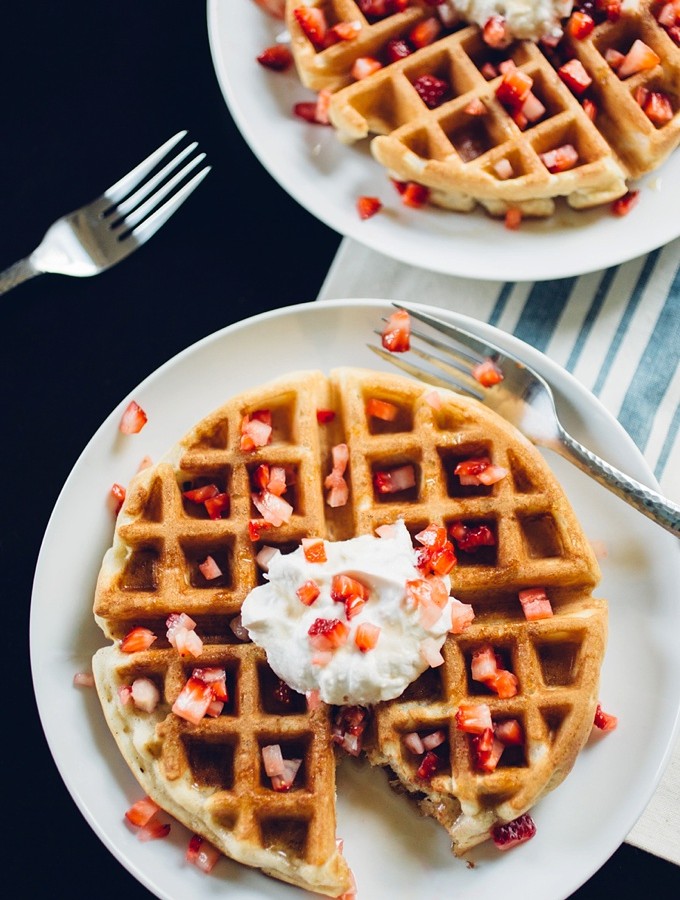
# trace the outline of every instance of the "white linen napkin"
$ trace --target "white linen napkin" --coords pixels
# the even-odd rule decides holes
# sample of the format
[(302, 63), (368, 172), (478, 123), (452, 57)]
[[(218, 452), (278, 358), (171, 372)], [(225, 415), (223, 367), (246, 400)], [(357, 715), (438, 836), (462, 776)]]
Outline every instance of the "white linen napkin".
[[(536, 283), (473, 280), (438, 274), (402, 264), (345, 237), (316, 300), (379, 297), (406, 302), (420, 302), (449, 309), (488, 322), (536, 347), (569, 371), (616, 416), (644, 454), (665, 495), (680, 503), (680, 238), (647, 255), (607, 270), (576, 277)], [(680, 866), (680, 741), (649, 805), (626, 839), (632, 844)]]

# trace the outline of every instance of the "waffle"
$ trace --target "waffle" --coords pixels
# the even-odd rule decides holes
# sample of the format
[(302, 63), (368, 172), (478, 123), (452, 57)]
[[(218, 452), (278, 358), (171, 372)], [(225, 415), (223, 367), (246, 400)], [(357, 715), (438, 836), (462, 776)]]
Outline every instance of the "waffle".
[[(467, 213), (479, 204), (493, 215), (503, 215), (513, 207), (526, 215), (544, 217), (554, 213), (556, 199), (563, 196), (573, 209), (587, 208), (618, 199), (628, 191), (629, 181), (657, 168), (680, 143), (680, 50), (654, 18), (655, 7), (647, 0), (641, 0), (640, 9), (626, 12), (617, 23), (603, 22), (585, 39), (563, 39), (560, 60), (576, 55), (594, 81), (585, 95), (598, 109), (594, 122), (536, 43), (516, 40), (506, 51), (493, 50), (484, 43), (479, 27), (459, 25), (432, 43), (356, 82), (350, 73), (355, 59), (366, 55), (384, 61), (387, 41), (406, 37), (416, 23), (433, 16), (433, 7), (416, 3), (403, 12), (370, 23), (353, 0), (311, 0), (325, 11), (329, 25), (339, 21), (360, 23), (359, 37), (315, 51), (293, 14), (300, 0), (288, 0), (287, 19), (294, 58), (301, 81), (309, 87), (331, 89), (329, 117), (342, 141), (351, 142), (371, 137), (371, 153), (396, 181), (424, 184), (432, 204)], [(503, 76), (485, 78), (484, 65), (510, 59), (533, 80), (532, 92), (547, 110), (535, 123), (519, 123), (498, 100), (495, 92)], [(608, 48), (626, 52), (638, 36), (660, 56), (661, 64), (622, 81), (603, 57)], [(636, 101), (637, 88), (666, 92), (674, 107), (673, 118), (661, 126), (654, 125)], [(448, 82), (450, 99), (430, 110), (413, 86), (421, 75), (431, 75)], [(551, 173), (540, 156), (569, 143), (579, 154), (575, 166)], [(472, 101), (483, 103), (486, 113), (473, 116), (468, 110)]]
[[(265, 544), (286, 552), (310, 535), (341, 541), (402, 518), (413, 535), (430, 524), (487, 524), (497, 543), (474, 554), (461, 553), (451, 575), (454, 595), (475, 607), (476, 619), (463, 634), (447, 637), (443, 667), (428, 670), (399, 699), (374, 706), (366, 746), (371, 763), (388, 767), (449, 830), (456, 853), (487, 837), (494, 822), (512, 820), (564, 777), (592, 728), (606, 629), (606, 604), (590, 596), (599, 576), (598, 565), (560, 486), (537, 450), (507, 423), (476, 402), (442, 390), (440, 409), (430, 404), (430, 387), (398, 375), (347, 368), (330, 373), (299, 372), (240, 395), (207, 417), (156, 465), (138, 474), (130, 486), (99, 575), (94, 606), (95, 619), (113, 643), (95, 654), (95, 681), (109, 725), (133, 773), (158, 804), (235, 859), (308, 889), (336, 896), (348, 890), (351, 876), (335, 845), (335, 774), (331, 736), (334, 711), (322, 704), (311, 712), (299, 694), (285, 710), (276, 698), (277, 679), (258, 646), (238, 641), (229, 626), (252, 587), (262, 580), (254, 558)], [(489, 775), (474, 772), (468, 739), (454, 727), (459, 703), (481, 696), (468, 677), (470, 653), (487, 640), (506, 657), (521, 685), (512, 699), (485, 696), (495, 720), (518, 718), (526, 735), (523, 752)], [(222, 715), (191, 725), (169, 711), (194, 666), (225, 667), (229, 699)], [(252, 474), (261, 462), (283, 465), (292, 476), (285, 496), (295, 509), (288, 523), (255, 535), (248, 526), (259, 519), (251, 500)], [(427, 784), (401, 742), (404, 733), (436, 727), (447, 730), (448, 763)], [(286, 756), (303, 758), (301, 779), (290, 793), (272, 792), (263, 774), (259, 748), (280, 742)], [(184, 659), (165, 641), (165, 618), (179, 610), (191, 616), (205, 645), (199, 659)], [(493, 487), (462, 487), (451, 473), (458, 461), (486, 453), (510, 473)], [(329, 507), (323, 482), (331, 467), (331, 448), (342, 441), (349, 445), (348, 504)], [(153, 714), (143, 714), (118, 701), (118, 689), (140, 675), (156, 681), (163, 699)], [(185, 489), (212, 482), (232, 497), (228, 516), (211, 520), (182, 496)], [(271, 409), (274, 438), (268, 446), (246, 453), (239, 449), (242, 415)], [(516, 595), (519, 590), (539, 586), (548, 590), (556, 614), (550, 619), (526, 622)], [(387, 495), (375, 491), (375, 473), (410, 463), (417, 474), (414, 488)], [(122, 654), (118, 641), (135, 626), (149, 627), (159, 638), (148, 650)], [(397, 416), (390, 422), (366, 416), (366, 403), (371, 397), (397, 405)], [(206, 583), (197, 566), (209, 553), (225, 575)], [(319, 409), (335, 411), (334, 420), (319, 425)]]

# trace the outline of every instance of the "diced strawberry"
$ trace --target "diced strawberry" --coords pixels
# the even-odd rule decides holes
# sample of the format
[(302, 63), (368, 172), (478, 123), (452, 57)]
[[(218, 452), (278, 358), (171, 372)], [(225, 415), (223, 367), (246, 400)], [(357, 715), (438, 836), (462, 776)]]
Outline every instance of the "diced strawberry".
[(618, 71), (625, 58), (625, 54), (613, 48), (607, 48), (604, 54), (604, 58), (613, 70)]
[(575, 10), (572, 14), (567, 24), (567, 31), (569, 35), (576, 39), (581, 40), (588, 36), (593, 30), (595, 23), (593, 18), (586, 12), (579, 10)]
[(266, 48), (256, 57), (258, 62), (263, 66), (274, 71), (285, 71), (291, 66), (293, 59), (290, 49), (284, 44), (276, 44)]
[(386, 50), (386, 59), (391, 63), (407, 57), (414, 51), (404, 39), (392, 39), (387, 43)]
[(433, 523), (414, 535), (415, 540), (424, 546), (433, 549), (440, 549), (446, 546), (447, 540), (446, 528)]
[(303, 538), (301, 542), (303, 549), (303, 553), (307, 562), (312, 563), (323, 563), (327, 561), (325, 543), (322, 538)]
[(497, 68), (490, 62), (486, 61), (482, 66), (480, 70), (482, 75), (488, 81), (492, 80), (498, 76), (499, 72)]
[(594, 726), (605, 732), (614, 730), (618, 724), (618, 718), (615, 716), (604, 712), (600, 704), (598, 702), (596, 709), (594, 720)]
[(519, 110), (525, 101), (533, 85), (533, 79), (528, 75), (516, 67), (505, 72), (501, 81), (496, 89), (496, 96), (498, 100), (503, 106), (512, 111)]
[(166, 625), (167, 631), (166, 633), (167, 639), (172, 646), (175, 646), (175, 639), (178, 632), (182, 630), (193, 630), (196, 626), (196, 622), (184, 612), (180, 613), (171, 613), (166, 620)]
[(293, 785), (298, 771), (302, 763), (302, 759), (283, 759), (283, 774), (272, 776), (272, 787), (275, 791), (282, 792), (287, 792)]
[(316, 7), (302, 6), (293, 10), (293, 14), (303, 32), (313, 45), (317, 51), (324, 48), (328, 28), (325, 15), (322, 9)]
[(378, 213), (382, 208), (382, 203), (378, 197), (362, 195), (357, 200), (357, 210), (360, 218), (363, 220), (369, 219)]
[(334, 420), (336, 414), (335, 411), (328, 409), (318, 409), (316, 412), (317, 423), (322, 424), (327, 424)]
[(471, 662), (471, 674), (473, 679), (477, 681), (483, 682), (491, 676), (495, 675), (498, 668), (497, 663), (495, 650), (490, 643), (486, 643), (473, 651)]
[(242, 451), (249, 452), (267, 445), (271, 442), (272, 431), (271, 414), (268, 410), (260, 410), (249, 414), (245, 414), (242, 419), (241, 426), (241, 433), (240, 448)]
[(182, 496), (192, 502), (199, 503), (203, 503), (207, 500), (217, 496), (220, 492), (219, 488), (213, 483), (189, 490), (183, 492)]
[(270, 474), (266, 486), (266, 490), (280, 498), (287, 490), (287, 480), (286, 469), (282, 466), (274, 465), (270, 467)]
[(626, 78), (641, 71), (652, 69), (660, 63), (660, 58), (656, 52), (641, 40), (638, 38), (634, 42), (618, 68), (617, 73), (621, 79)]
[(262, 516), (265, 521), (276, 527), (289, 522), (293, 512), (293, 506), (284, 499), (266, 490), (258, 494), (252, 492), (251, 497), (253, 503)]
[(420, 655), (429, 666), (433, 668), (439, 667), (445, 662), (438, 642), (428, 637), (421, 640), (418, 647)]
[(648, 118), (657, 126), (663, 126), (672, 120), (674, 115), (673, 107), (670, 98), (666, 93), (658, 91), (650, 91), (642, 107)]
[(398, 413), (398, 406), (393, 403), (372, 397), (366, 401), (365, 409), (367, 417), (374, 417), (386, 421), (394, 421)]
[(544, 588), (531, 588), (519, 592), (519, 598), (525, 617), (529, 621), (533, 621), (550, 617), (553, 615), (553, 610)]
[(429, 190), (426, 186), (413, 182), (407, 182), (402, 194), (402, 203), (406, 206), (413, 208), (421, 208), (426, 205), (429, 199)]
[(261, 753), (265, 774), (270, 777), (284, 774), (284, 762), (280, 744), (262, 746)]
[(570, 144), (564, 144), (552, 150), (539, 154), (539, 157), (550, 173), (555, 174), (571, 169), (578, 163), (579, 159), (578, 152), (574, 146)]
[(215, 699), (225, 702), (229, 699), (226, 684), (226, 671), (223, 667), (215, 666), (210, 666), (206, 667), (195, 667), (192, 672), (192, 677), (202, 680), (211, 687)]
[(320, 592), (319, 585), (312, 579), (306, 581), (296, 590), (296, 594), (302, 603), (307, 606), (311, 606), (319, 596)]
[(502, 850), (506, 850), (512, 847), (525, 842), (534, 837), (536, 832), (536, 827), (529, 813), (525, 814), (510, 822), (494, 826), (491, 832), (492, 839), (497, 847)]
[(481, 771), (487, 772), (491, 772), (495, 770), (502, 754), (505, 748), (504, 744), (496, 738), (492, 730), (488, 729), (481, 735), (474, 735), (471, 740), (473, 751), (475, 755), (475, 768)]
[(387, 350), (391, 352), (404, 352), (410, 350), (410, 333), (411, 329), (410, 316), (406, 310), (397, 310), (388, 317), (385, 327), (382, 333), (382, 346)]
[(140, 432), (147, 422), (148, 418), (144, 410), (133, 400), (128, 405), (124, 412), (119, 425), (119, 429), (121, 433), (128, 435)]
[(502, 699), (508, 699), (516, 695), (518, 691), (518, 679), (513, 673), (505, 669), (499, 668), (490, 678), (486, 679), (484, 683)]
[(125, 813), (126, 818), (134, 827), (142, 827), (148, 823), (154, 815), (160, 811), (160, 808), (150, 797), (147, 796), (135, 802)]
[(611, 208), (612, 214), (621, 217), (627, 215), (638, 202), (640, 198), (640, 190), (634, 190), (628, 192), (622, 197), (613, 202)]
[(318, 105), (318, 101), (301, 101), (293, 105), (293, 111), (295, 115), (309, 123), (314, 124), (330, 124), (328, 123), (319, 121), (317, 117)]
[(359, 34), (361, 30), (361, 23), (357, 20), (352, 21), (346, 21), (337, 23), (329, 29), (329, 34), (343, 41), (354, 40)]
[(349, 630), (345, 624), (337, 619), (329, 619), (317, 618), (309, 628), (308, 633), (312, 646), (320, 650), (332, 650), (343, 645), (346, 642)]
[(84, 687), (91, 688), (95, 686), (94, 675), (90, 672), (75, 672), (73, 679), (73, 685), (77, 687)]
[(363, 80), (382, 68), (382, 63), (378, 60), (372, 57), (358, 57), (354, 62), (351, 69), (351, 76), (357, 81)]
[(416, 483), (415, 468), (410, 463), (387, 470), (379, 470), (374, 473), (374, 486), (377, 493), (383, 495), (397, 493), (414, 487)]
[(135, 627), (125, 635), (120, 644), (120, 651), (127, 653), (141, 652), (149, 648), (158, 637), (149, 629), (142, 627)]
[(190, 677), (177, 697), (172, 707), (172, 712), (193, 724), (199, 724), (204, 717), (210, 704), (214, 698), (211, 686), (198, 678)]
[(346, 505), (349, 495), (349, 489), (344, 476), (349, 459), (349, 451), (345, 442), (332, 446), (332, 469), (328, 476), (324, 479), (324, 487), (330, 490), (326, 500), (327, 504), (332, 507), (340, 507)]
[(366, 585), (351, 576), (344, 574), (335, 574), (332, 579), (330, 593), (332, 601), (344, 603), (347, 619), (350, 620), (359, 613), (370, 597), (370, 590)]
[(174, 645), (180, 655), (184, 657), (189, 656), (199, 657), (203, 648), (203, 641), (193, 629), (179, 628), (174, 637)]
[(408, 38), (411, 45), (417, 49), (424, 47), (434, 42), (439, 35), (442, 29), (442, 24), (440, 20), (436, 18), (430, 18), (416, 24), (409, 34)]
[(494, 163), (494, 170), (499, 179), (504, 180), (514, 177), (515, 173), (512, 165), (507, 158), (503, 158)]
[(450, 632), (454, 634), (461, 634), (473, 621), (475, 616), (473, 608), (471, 605), (463, 603), (455, 598), (451, 598), (451, 608), (452, 622)]
[(592, 79), (588, 74), (580, 60), (573, 58), (558, 68), (558, 74), (564, 83), (569, 87), (571, 91), (577, 95), (582, 94), (592, 83)]
[(432, 750), (441, 745), (446, 741), (447, 737), (446, 732), (442, 729), (438, 729), (422, 737), (422, 743), (425, 750)]
[(680, 8), (678, 8), (678, 4), (671, 1), (660, 7), (656, 14), (656, 18), (660, 25), (666, 28), (672, 27), (680, 18)]
[(416, 772), (417, 777), (424, 780), (429, 780), (437, 771), (440, 765), (440, 759), (434, 752), (428, 751), (423, 758)]
[(230, 506), (230, 495), (225, 492), (221, 492), (216, 495), (205, 500), (204, 504), (210, 518), (214, 520), (219, 519), (229, 514)]
[(508, 58), (499, 62), (497, 68), (498, 74), (502, 74), (504, 75), (507, 73), (517, 69), (517, 65), (512, 58)]
[(480, 117), (488, 114), (488, 109), (482, 100), (478, 98), (473, 98), (464, 108), (464, 112), (468, 115), (475, 117)]
[(511, 43), (512, 37), (507, 22), (503, 16), (495, 14), (489, 17), (482, 29), (482, 36), (484, 41), (487, 45), (496, 49), (504, 49)]
[(253, 543), (259, 540), (262, 532), (271, 528), (271, 523), (257, 519), (252, 519), (248, 521), (248, 536)]
[(425, 749), (421, 737), (417, 732), (411, 732), (403, 735), (403, 742), (405, 747), (411, 752), (419, 756), (425, 753)]
[(504, 744), (508, 746), (521, 745), (524, 743), (524, 735), (522, 727), (520, 723), (517, 719), (508, 719), (494, 724), (494, 730), (495, 736)]
[(588, 98), (584, 98), (582, 101), (582, 106), (586, 114), (591, 121), (595, 121), (598, 112), (596, 104)]
[(470, 486), (480, 486), (478, 485), (490, 486), (506, 477), (508, 473), (507, 469), (492, 463), (488, 457), (477, 457), (462, 461), (456, 465), (453, 473), (459, 477), (461, 485)]
[(490, 387), (501, 382), (504, 378), (503, 372), (497, 364), (492, 359), (488, 358), (471, 369), (471, 374), (483, 387)]
[(118, 483), (114, 483), (110, 489), (110, 496), (113, 502), (113, 510), (115, 515), (117, 515), (123, 505), (126, 495), (126, 489)]
[(132, 682), (131, 689), (131, 698), (136, 708), (148, 713), (154, 712), (160, 700), (160, 693), (155, 683), (149, 677), (138, 677)]
[(433, 109), (442, 104), (450, 91), (450, 87), (448, 82), (433, 75), (429, 74), (424, 74), (416, 78), (412, 85), (422, 100), (429, 109)]
[(366, 652), (375, 648), (381, 631), (380, 627), (371, 623), (362, 623), (358, 625), (355, 635), (355, 644), (361, 652)]
[(193, 834), (190, 840), (186, 854), (186, 860), (207, 874), (211, 872), (222, 855), (219, 850), (199, 835)]
[(208, 555), (204, 561), (198, 567), (201, 573), (206, 580), (213, 580), (219, 577), (223, 574), (221, 569), (212, 556)]
[(486, 546), (495, 546), (496, 542), (494, 534), (487, 525), (482, 524), (472, 527), (466, 526), (463, 522), (457, 521), (452, 524), (450, 528), (450, 534), (455, 541), (459, 549), (465, 552), (474, 552), (481, 547)]
[(483, 703), (477, 704), (466, 702), (460, 704), (456, 713), (456, 724), (458, 729), (470, 734), (482, 734), (485, 729), (493, 729), (490, 710), (487, 704)]
[(320, 124), (325, 125), (330, 125), (330, 116), (329, 118), (330, 105), (332, 94), (329, 89), (324, 88), (318, 92), (315, 111), (315, 121)]

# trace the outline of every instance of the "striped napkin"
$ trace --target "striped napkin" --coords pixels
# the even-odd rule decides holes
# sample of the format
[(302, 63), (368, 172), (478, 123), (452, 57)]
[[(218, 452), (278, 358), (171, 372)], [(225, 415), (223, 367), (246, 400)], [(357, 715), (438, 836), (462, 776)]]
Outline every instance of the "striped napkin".
[[(380, 297), (406, 302), (418, 300), (486, 321), (534, 346), (570, 372), (616, 416), (643, 453), (666, 496), (680, 503), (680, 238), (647, 255), (609, 269), (577, 277), (535, 283), (471, 280), (429, 272), (402, 264), (345, 237), (317, 299)], [(645, 812), (626, 841), (680, 866), (680, 742), (662, 781)]]

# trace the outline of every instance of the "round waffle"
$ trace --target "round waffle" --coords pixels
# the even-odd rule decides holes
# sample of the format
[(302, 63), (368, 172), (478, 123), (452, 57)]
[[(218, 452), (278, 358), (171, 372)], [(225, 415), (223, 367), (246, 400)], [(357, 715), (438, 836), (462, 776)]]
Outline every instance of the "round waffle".
[[(467, 631), (447, 637), (442, 667), (427, 670), (400, 698), (374, 707), (366, 747), (371, 762), (390, 766), (408, 790), (417, 791), (423, 809), (448, 827), (457, 853), (486, 838), (495, 822), (512, 820), (565, 776), (592, 727), (606, 632), (606, 604), (590, 596), (599, 576), (598, 565), (560, 486), (537, 450), (507, 423), (476, 402), (442, 390), (433, 405), (431, 388), (402, 376), (348, 368), (329, 373), (298, 372), (239, 395), (199, 423), (162, 461), (138, 474), (130, 486), (99, 575), (94, 606), (96, 620), (113, 643), (97, 652), (92, 668), (105, 715), (125, 759), (147, 794), (184, 824), (235, 859), (310, 890), (337, 897), (350, 889), (351, 875), (335, 841), (335, 773), (332, 734), (334, 711), (322, 704), (311, 711), (302, 695), (284, 691), (258, 646), (238, 639), (231, 627), (249, 590), (263, 579), (255, 559), (264, 544), (287, 552), (308, 536), (340, 541), (402, 518), (413, 536), (428, 525), (486, 524), (496, 539), (479, 554), (461, 552), (451, 575), (454, 595), (475, 608), (475, 619)], [(455, 715), (462, 702), (487, 702), (494, 720), (517, 719), (526, 735), (522, 747), (492, 773), (477, 772), (468, 736), (457, 730)], [(172, 706), (195, 667), (220, 667), (226, 671), (228, 699), (221, 713), (192, 724), (172, 713)], [(285, 498), (294, 508), (288, 522), (267, 529), (252, 500), (254, 472), (261, 463), (285, 466), (288, 476)], [(491, 643), (519, 680), (519, 693), (509, 699), (492, 696), (470, 678), (470, 655), (484, 643)], [(402, 740), (407, 732), (445, 729), (441, 768), (425, 782)], [(276, 792), (264, 772), (261, 749), (279, 743), (286, 758), (303, 760), (291, 791)], [(166, 641), (166, 618), (179, 611), (190, 615), (204, 644), (199, 657), (183, 657)], [(509, 473), (491, 487), (462, 486), (453, 471), (459, 461), (484, 454)], [(324, 482), (332, 467), (332, 448), (343, 441), (349, 448), (347, 504), (330, 507)], [(241, 422), (263, 409), (271, 415), (272, 441), (254, 450), (241, 450)], [(548, 591), (555, 615), (542, 621), (526, 622), (517, 592), (539, 586)], [(161, 702), (148, 714), (119, 698), (137, 677), (149, 678), (157, 685)], [(184, 494), (204, 484), (214, 484), (231, 499), (222, 517), (214, 518)], [(376, 488), (376, 474), (405, 465), (414, 466), (416, 486), (387, 495)], [(148, 627), (158, 638), (148, 649), (123, 653), (119, 640), (136, 626)], [(395, 405), (395, 417), (388, 422), (366, 413), (370, 398)], [(211, 555), (223, 573), (209, 582), (201, 572), (200, 562)]]
[[(516, 40), (502, 52), (486, 46), (479, 27), (460, 25), (398, 61), (388, 62), (387, 44), (394, 39), (407, 41), (414, 26), (436, 15), (431, 5), (415, 2), (402, 12), (370, 22), (352, 0), (310, 3), (323, 9), (329, 23), (357, 22), (358, 37), (315, 50), (294, 14), (300, 0), (287, 0), (287, 18), (294, 58), (301, 81), (309, 87), (330, 89), (329, 118), (343, 141), (351, 142), (371, 137), (371, 152), (395, 180), (425, 185), (433, 204), (459, 211), (471, 211), (478, 203), (495, 216), (514, 208), (526, 215), (544, 217), (554, 213), (556, 198), (563, 197), (572, 208), (587, 208), (618, 199), (629, 190), (629, 181), (657, 168), (680, 143), (680, 49), (655, 18), (656, 6), (645, 0), (613, 22), (603, 21), (585, 38), (564, 37), (559, 56), (544, 53), (537, 43)], [(498, 66), (506, 60), (531, 79), (532, 93), (546, 110), (535, 120), (524, 121), (499, 101), (496, 92), (503, 78)], [(604, 57), (609, 49), (625, 54), (639, 38), (659, 56), (659, 64), (622, 80)], [(585, 95), (574, 95), (555, 70), (562, 60), (573, 57), (581, 61), (592, 82)], [(672, 104), (672, 117), (661, 124), (652, 122), (639, 104), (640, 90), (663, 92)], [(430, 108), (414, 85), (423, 76), (433, 76), (449, 86), (443, 101)], [(577, 152), (576, 161), (567, 169), (554, 171), (544, 157), (567, 144)], [(354, 61), (363, 57), (376, 58), (383, 66), (357, 81), (351, 76)]]

